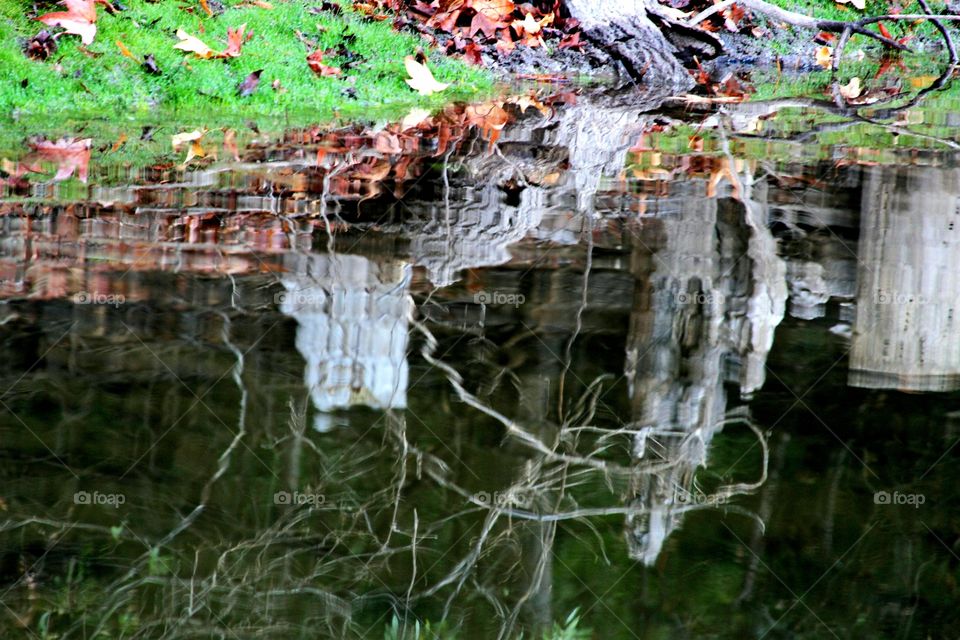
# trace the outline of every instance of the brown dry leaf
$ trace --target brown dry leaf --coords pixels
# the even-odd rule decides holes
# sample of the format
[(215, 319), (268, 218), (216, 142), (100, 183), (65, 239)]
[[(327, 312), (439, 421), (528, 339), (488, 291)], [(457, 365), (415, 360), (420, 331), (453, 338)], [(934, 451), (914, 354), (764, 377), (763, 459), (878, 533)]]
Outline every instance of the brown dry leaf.
[(193, 131), (174, 135), (172, 137), (172, 146), (174, 151), (179, 151), (183, 145), (189, 143), (190, 146), (187, 155), (182, 164), (185, 165), (191, 160), (196, 157), (203, 158), (207, 155), (201, 144), (202, 139), (206, 135), (207, 131), (198, 129)]
[(68, 10), (64, 12), (48, 13), (36, 19), (50, 26), (60, 26), (68, 33), (80, 36), (83, 44), (88, 45), (93, 43), (97, 28), (95, 23), (97, 18), (95, 4), (95, 0), (64, 0)]
[(413, 56), (406, 56), (404, 60), (406, 71), (411, 77), (405, 80), (409, 86), (420, 93), (420, 95), (428, 96), (445, 90), (449, 85), (449, 83), (441, 83), (436, 80), (428, 67), (424, 64), (417, 62)]
[(472, 0), (469, 4), (474, 10), (493, 20), (502, 21), (508, 17), (515, 10), (515, 6), (512, 0)]
[(173, 47), (190, 53), (193, 53), (199, 57), (204, 59), (208, 59), (215, 56), (214, 51), (207, 45), (197, 38), (190, 35), (181, 28), (176, 34), (180, 42)]
[(502, 103), (492, 102), (483, 104), (468, 106), (465, 111), (467, 124), (479, 126), (483, 136), (488, 138), (491, 150), (498, 139), (501, 131), (509, 121), (509, 114), (502, 108)]
[(306, 59), (310, 69), (320, 76), (338, 76), (342, 74), (342, 70), (338, 67), (329, 66), (323, 63), (323, 51), (319, 49), (308, 55)]

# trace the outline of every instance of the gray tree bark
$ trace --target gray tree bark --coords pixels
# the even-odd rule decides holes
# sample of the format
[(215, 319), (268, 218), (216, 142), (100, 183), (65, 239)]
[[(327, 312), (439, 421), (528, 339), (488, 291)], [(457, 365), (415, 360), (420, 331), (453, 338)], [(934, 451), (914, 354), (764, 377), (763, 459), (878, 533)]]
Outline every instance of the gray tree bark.
[(599, 49), (594, 55), (601, 63), (617, 67), (627, 76), (646, 85), (662, 87), (666, 93), (676, 93), (687, 89), (694, 84), (678, 58), (679, 50), (651, 18), (657, 15), (655, 8), (645, 0), (567, 0), (566, 5), (572, 16), (581, 22), (584, 37)]

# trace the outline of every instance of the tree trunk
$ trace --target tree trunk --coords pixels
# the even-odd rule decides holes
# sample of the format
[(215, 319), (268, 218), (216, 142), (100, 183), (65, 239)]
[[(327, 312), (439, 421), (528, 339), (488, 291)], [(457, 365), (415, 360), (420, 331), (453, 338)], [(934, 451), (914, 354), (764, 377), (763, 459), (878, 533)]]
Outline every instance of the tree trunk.
[[(585, 39), (596, 46), (597, 51), (592, 54), (599, 62), (616, 67), (629, 78), (676, 93), (687, 90), (693, 83), (689, 75), (680, 62), (681, 51), (666, 37), (673, 25), (645, 0), (566, 0), (566, 5), (572, 16), (581, 22)], [(653, 22), (652, 15), (656, 17), (661, 26)], [(710, 39), (709, 33), (701, 39)]]

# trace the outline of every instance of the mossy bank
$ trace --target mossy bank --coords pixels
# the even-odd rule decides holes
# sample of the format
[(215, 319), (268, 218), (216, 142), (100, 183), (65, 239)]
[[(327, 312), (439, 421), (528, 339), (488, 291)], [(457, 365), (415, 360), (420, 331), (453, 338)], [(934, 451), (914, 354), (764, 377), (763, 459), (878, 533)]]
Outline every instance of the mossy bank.
[[(379, 22), (345, 9), (331, 9), (331, 4), (301, 0), (274, 0), (268, 5), (230, 0), (209, 5), (218, 9), (210, 17), (198, 2), (148, 2), (144, 0), (125, 0), (120, 11), (107, 11), (99, 4), (95, 42), (85, 47), (78, 36), (65, 34), (57, 38), (55, 48), (45, 60), (31, 59), (24, 54), (24, 46), (45, 27), (33, 12), (33, 2), (0, 2), (0, 117), (33, 120), (39, 118), (179, 115), (216, 117), (220, 114), (288, 116), (296, 120), (322, 120), (336, 116), (364, 118), (386, 117), (416, 106), (428, 108), (453, 99), (468, 98), (490, 90), (493, 81), (485, 71), (433, 52), (428, 64), (439, 81), (451, 83), (447, 91), (424, 98), (406, 85), (403, 58), (414, 53), (425, 44), (415, 36), (394, 31), (389, 20)], [(236, 58), (203, 59), (175, 48), (178, 29), (198, 37), (217, 52), (226, 48), (227, 29), (243, 26), (254, 36), (242, 46), (242, 54)], [(339, 50), (340, 55), (328, 55), (323, 62), (343, 69), (341, 76), (321, 76), (311, 71), (305, 59), (313, 48)], [(249, 74), (262, 69), (259, 86), (249, 95), (241, 96), (237, 88)], [(140, 62), (151, 54), (160, 74), (150, 73)], [(55, 4), (39, 3), (38, 11), (63, 9)], [(125, 56), (117, 43), (122, 43), (134, 58)]]

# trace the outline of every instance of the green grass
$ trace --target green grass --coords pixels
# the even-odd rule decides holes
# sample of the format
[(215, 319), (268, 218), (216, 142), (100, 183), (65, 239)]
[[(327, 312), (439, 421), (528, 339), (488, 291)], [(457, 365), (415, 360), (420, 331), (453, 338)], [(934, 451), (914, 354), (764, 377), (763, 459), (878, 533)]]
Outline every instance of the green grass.
[[(490, 90), (493, 82), (485, 72), (434, 52), (429, 64), (438, 80), (451, 83), (449, 90), (423, 98), (406, 85), (403, 58), (424, 44), (416, 36), (394, 32), (390, 22), (367, 21), (353, 12), (310, 14), (308, 9), (321, 3), (307, 0), (273, 0), (274, 10), (239, 5), (239, 0), (226, 0), (223, 14), (208, 18), (195, 0), (164, 0), (155, 4), (140, 0), (126, 0), (127, 10), (112, 15), (98, 6), (97, 37), (85, 54), (78, 36), (62, 35), (57, 52), (46, 61), (29, 60), (22, 52), (22, 43), (46, 26), (29, 18), (32, 2), (0, 2), (0, 117), (43, 120), (54, 114), (59, 118), (110, 117), (205, 116), (213, 125), (220, 116), (278, 115), (317, 121), (337, 116), (371, 119), (400, 113), (414, 106), (427, 108)], [(202, 60), (174, 48), (178, 27), (199, 38), (217, 52), (226, 48), (226, 29), (244, 24), (255, 33), (238, 58)], [(342, 44), (363, 60), (340, 77), (318, 77), (308, 68), (305, 58), (309, 51), (294, 33), (297, 29), (324, 50)], [(116, 43), (121, 40), (136, 57), (153, 54), (163, 75), (151, 76), (135, 61), (122, 56)], [(237, 85), (253, 71), (263, 69), (259, 89), (245, 99), (237, 96)], [(286, 91), (276, 92), (270, 86), (276, 79)], [(341, 67), (346, 60), (333, 58), (330, 64)]]

